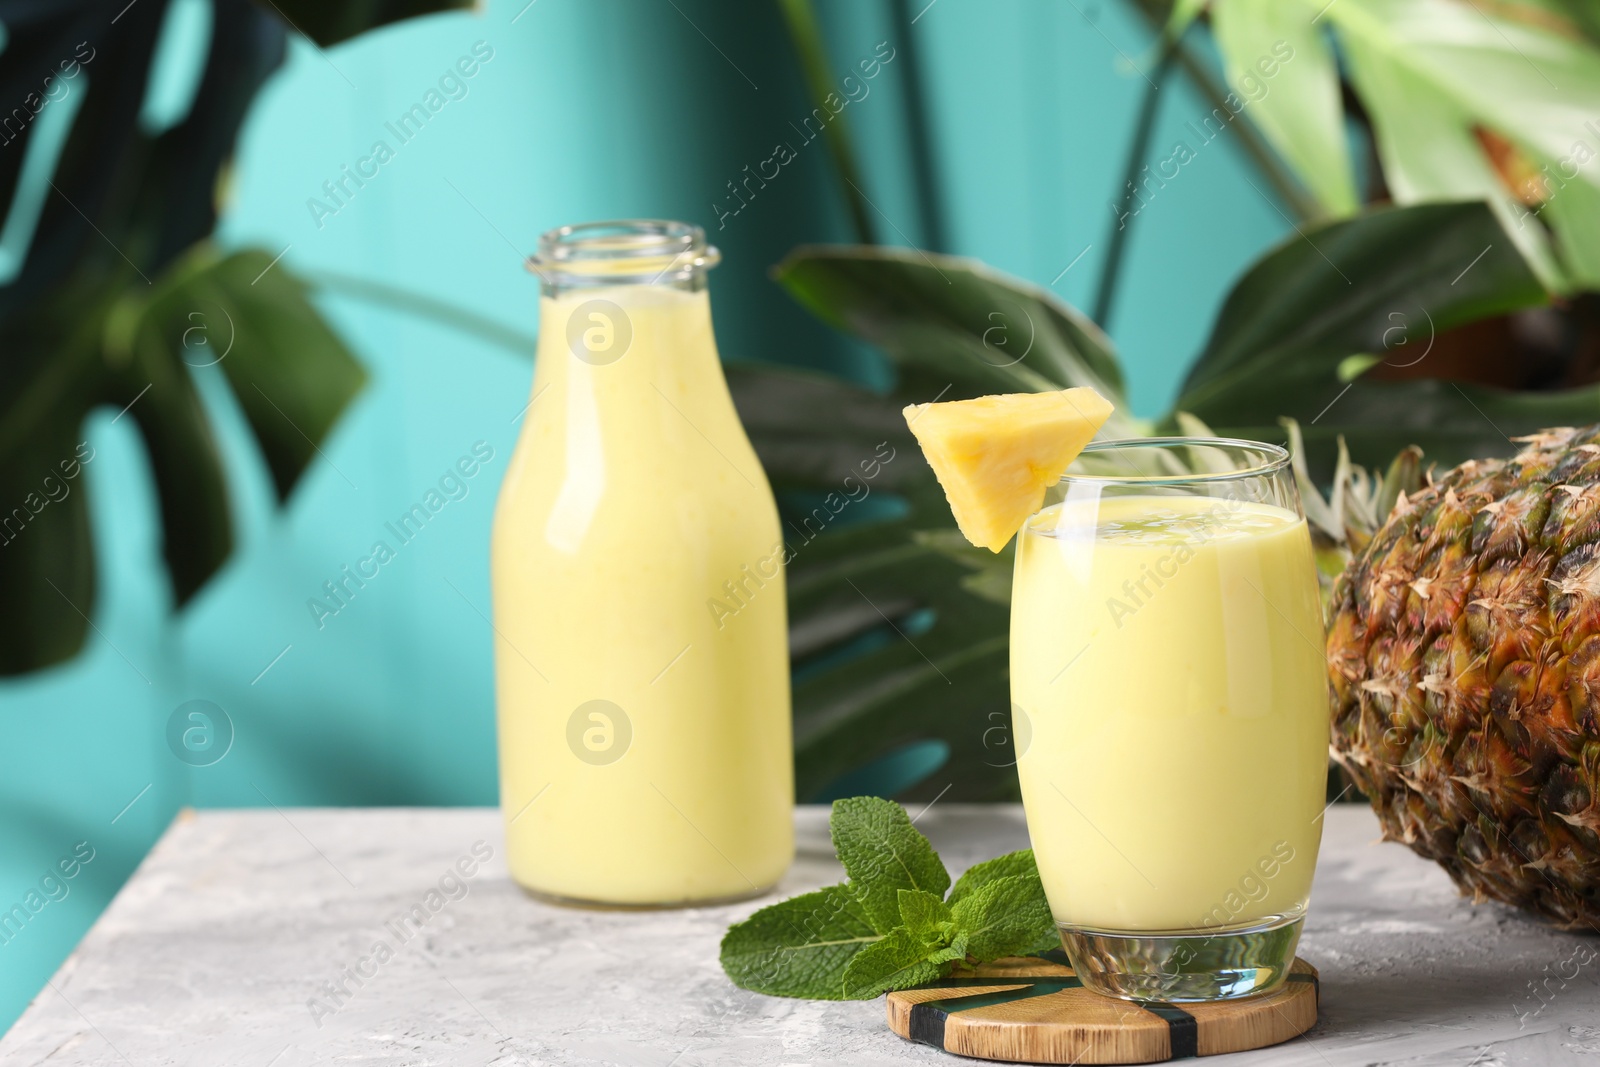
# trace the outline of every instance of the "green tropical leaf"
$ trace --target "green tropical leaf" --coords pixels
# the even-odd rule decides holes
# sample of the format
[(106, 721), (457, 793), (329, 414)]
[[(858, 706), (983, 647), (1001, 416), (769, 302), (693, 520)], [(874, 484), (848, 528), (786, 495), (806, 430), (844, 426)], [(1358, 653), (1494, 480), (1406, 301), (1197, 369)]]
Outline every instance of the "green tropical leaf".
[[(1469, 116), (1459, 104), (1431, 90), (1424, 77), (1405, 67), (1385, 61), (1384, 53), (1369, 46), (1363, 39), (1343, 38), (1351, 78), (1364, 100), (1376, 101), (1370, 112), (1373, 133), (1388, 187), (1398, 202), (1414, 204), (1434, 200), (1481, 200), (1490, 205), (1511, 239), (1548, 287), (1559, 288), (1566, 284), (1566, 275), (1555, 256), (1549, 236), (1541, 226), (1528, 224), (1531, 213), (1504, 188), (1474, 134)], [(1386, 106), (1388, 100), (1406, 100), (1404, 108)]]
[(1163, 34), (1169, 40), (1180, 39), (1206, 7), (1208, 0), (1174, 0), (1170, 13), (1163, 27)]
[[(0, 488), (16, 486), (18, 506), (49, 476), (65, 461), (73, 461), (88, 410), (103, 403), (116, 406), (136, 426), (145, 445), (161, 516), (163, 553), (175, 604), (186, 604), (223, 565), (235, 544), (228, 487), (221, 452), (193, 376), (204, 367), (219, 366), (241, 404), (280, 493), (286, 496), (364, 379), (364, 372), (306, 299), (304, 286), (281, 263), (262, 275), (272, 257), (257, 249), (221, 256), (203, 243), (147, 285), (123, 277), (118, 298), (81, 309), (72, 293), (10, 318), (0, 330), (12, 359), (0, 381)], [(76, 480), (62, 497), (31, 516), (23, 535), (0, 543), (0, 592), (19, 609), (0, 658), (0, 673), (18, 673), (59, 662), (82, 648), (94, 606), (94, 557), (87, 527), (86, 482)]]
[[(1349, 60), (1351, 76), (1372, 118), (1385, 176), (1396, 201), (1407, 203), (1446, 199), (1483, 198), (1492, 204), (1515, 241), (1549, 287), (1563, 290), (1589, 278), (1569, 278), (1567, 272), (1581, 266), (1572, 251), (1593, 240), (1593, 231), (1567, 227), (1559, 213), (1550, 216), (1566, 261), (1558, 265), (1540, 228), (1498, 178), (1472, 131), (1480, 126), (1511, 141), (1549, 174), (1566, 162), (1564, 178), (1542, 179), (1552, 200), (1565, 195), (1566, 178), (1600, 188), (1600, 169), (1583, 165), (1600, 147), (1584, 124), (1600, 113), (1600, 51), (1593, 43), (1526, 19), (1511, 18), (1467, 0), (1343, 0), (1326, 11)], [(1571, 158), (1577, 138), (1585, 139), (1587, 153), (1574, 164)]]
[[(1600, 421), (1600, 385), (1548, 392), (1527, 391), (1515, 392), (1474, 385), (1434, 380), (1388, 382), (1363, 379), (1355, 381), (1315, 424), (1300, 424), (1311, 461), (1310, 472), (1323, 480), (1332, 469), (1338, 437), (1345, 437), (1352, 461), (1379, 470), (1410, 445), (1421, 444), (1428, 464), (1445, 468), (1472, 458), (1509, 455), (1521, 448), (1510, 439), (1550, 427), (1584, 425)], [(1253, 421), (1218, 425), (1218, 433), (1268, 440), (1282, 440), (1282, 430)], [(1330, 401), (1338, 393), (1329, 390)]]
[(1337, 64), (1323, 25), (1316, 21), (1321, 5), (1300, 0), (1220, 0), (1212, 5), (1212, 30), (1224, 58), (1225, 75), (1242, 102), (1248, 115), (1330, 214), (1341, 216), (1354, 212), (1359, 204), (1350, 160)]
[[(886, 497), (902, 508), (865, 523), (835, 522), (822, 513), (787, 509), (785, 532), (794, 555), (787, 567), (791, 654), (797, 665), (794, 699), (797, 796), (813, 800), (841, 775), (909, 744), (934, 740), (946, 744), (951, 755), (929, 797), (947, 782), (957, 783), (949, 796), (968, 800), (1017, 798), (1017, 784), (1003, 730), (994, 728), (1010, 714), (1005, 672), (1011, 554), (964, 550), (943, 496), (912, 438), (900, 410), (909, 400), (902, 389), (885, 396), (830, 377), (766, 365), (746, 364), (727, 367), (730, 386), (743, 422), (781, 502), (792, 492), (854, 492), (852, 507), (874, 508)], [(809, 669), (816, 662), (829, 662), (826, 670)]]
[[(759, 453), (769, 479), (780, 489), (848, 490), (845, 479), (852, 478), (866, 486), (868, 492), (924, 484), (933, 478), (897, 405), (898, 397), (875, 393), (824, 374), (755, 363), (728, 364), (725, 373), (745, 427)], [(881, 446), (887, 446), (887, 462), (880, 456)]]
[[(81, 413), (74, 419), (69, 408), (46, 414), (41, 432), (28, 436), (0, 462), (0, 594), (8, 609), (0, 617), (0, 675), (15, 674), (63, 661), (78, 651), (87, 635), (96, 582), (94, 569), (81, 566), (82, 559), (93, 559), (85, 467), (93, 461), (94, 451), (82, 437)], [(14, 333), (2, 331), (0, 345), (18, 340)]]
[[(942, 380), (950, 399), (999, 392), (1038, 391), (1090, 385), (1120, 407), (1125, 403), (1122, 374), (1110, 341), (1093, 322), (1044, 289), (1004, 274), (974, 260), (907, 250), (812, 246), (795, 250), (774, 271), (776, 278), (803, 304), (825, 322), (882, 348), (897, 364), (919, 370), (927, 383)], [(1113, 423), (1124, 425), (1126, 414), (1113, 414)]]
[[(1539, 209), (1539, 217), (1549, 223), (1559, 237), (1562, 262), (1575, 285), (1591, 291), (1600, 290), (1600, 187), (1585, 181), (1572, 181), (1567, 183)], [(1519, 215), (1518, 225), (1534, 225)]]
[(1299, 410), (1315, 402), (1331, 403), (1342, 386), (1337, 373), (1343, 360), (1356, 353), (1394, 354), (1397, 361), (1414, 362), (1413, 346), (1462, 322), (1544, 303), (1548, 297), (1489, 210), (1479, 202), (1377, 209), (1291, 237), (1254, 264), (1228, 295), (1203, 352), (1190, 371), (1176, 408), (1198, 416), (1223, 433), (1241, 425), (1271, 425), (1283, 414), (1314, 425), (1318, 411)]
[(365, 383), (365, 372), (310, 302), (307, 285), (261, 249), (246, 249), (223, 257), (203, 244), (179, 265), (153, 313), (163, 340), (182, 361), (192, 366), (219, 366), (232, 387), (266, 460), (280, 499), (286, 499), (336, 420)]
[(455, 10), (473, 10), (481, 5), (475, 0), (349, 0), (333, 3), (323, 0), (261, 0), (263, 8), (273, 12), (324, 49), (366, 31), (409, 18)]
[[(939, 786), (953, 781), (961, 799), (1014, 799), (1017, 786), (1009, 755), (984, 747), (986, 732), (1010, 707), (1004, 675), (1008, 654), (1008, 611), (1004, 605), (970, 591), (961, 581), (972, 571), (937, 548), (915, 540), (916, 530), (950, 527), (948, 508), (930, 476), (929, 484), (911, 495), (912, 509), (906, 518), (832, 533), (801, 549), (789, 569), (791, 616), (796, 644), (817, 633), (829, 634), (835, 647), (864, 634), (881, 632), (883, 644), (820, 673), (800, 676), (794, 689), (797, 795), (810, 798), (848, 770), (912, 742), (937, 739), (949, 746), (950, 760), (941, 770)], [(931, 624), (919, 631), (912, 623), (919, 615), (931, 616)]]
[(0, 81), (20, 101), (39, 70), (72, 60), (87, 70), (72, 94), (87, 94), (60, 146), (33, 143), (47, 123), (25, 124), (0, 160), (0, 202), (22, 210), (7, 226), (33, 235), (19, 246), (0, 292), (0, 507), (0, 583), (0, 600), (10, 609), (0, 627), (0, 675), (16, 674), (61, 662), (81, 649), (95, 611), (95, 558), (88, 524), (85, 419), (94, 408), (109, 406), (140, 432), (159, 497), (164, 556), (176, 603), (185, 603), (222, 564), (234, 543), (227, 486), (212, 428), (191, 375), (233, 340), (220, 365), (261, 445), (280, 497), (287, 494), (363, 378), (360, 369), (306, 299), (304, 286), (260, 250), (221, 256), (205, 243), (215, 224), (216, 193), (254, 95), (283, 60), (287, 17), (324, 44), (399, 18), (467, 6), (458, 0), (374, 0), (334, 5), (276, 0), (270, 3), (213, 5), (202, 89), (184, 109), (150, 126), (141, 112), (169, 4), (127, 5), (114, 31), (82, 43), (82, 4), (35, 4), (3, 53)]
[(185, 604), (226, 560), (233, 547), (233, 526), (223, 460), (212, 426), (190, 372), (156, 318), (142, 315), (134, 335), (123, 400), (145, 443), (161, 513), (162, 549), (176, 605)]

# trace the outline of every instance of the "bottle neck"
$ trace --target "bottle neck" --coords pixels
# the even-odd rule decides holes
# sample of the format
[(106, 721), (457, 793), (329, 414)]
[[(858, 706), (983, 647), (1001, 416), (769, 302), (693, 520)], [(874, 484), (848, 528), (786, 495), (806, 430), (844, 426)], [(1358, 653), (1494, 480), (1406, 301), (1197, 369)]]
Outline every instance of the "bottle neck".
[(539, 251), (527, 261), (529, 269), (540, 277), (544, 297), (553, 298), (577, 292), (643, 287), (690, 292), (704, 292), (707, 272), (720, 261), (720, 253), (706, 242), (703, 229), (685, 223), (659, 220), (623, 220), (561, 227), (541, 235)]
[(661, 371), (697, 376), (703, 371), (719, 371), (707, 293), (703, 284), (693, 289), (681, 285), (627, 284), (547, 290), (541, 301), (539, 358), (551, 372), (561, 366), (563, 378), (575, 373), (586, 379), (598, 374), (609, 380), (653, 381)]

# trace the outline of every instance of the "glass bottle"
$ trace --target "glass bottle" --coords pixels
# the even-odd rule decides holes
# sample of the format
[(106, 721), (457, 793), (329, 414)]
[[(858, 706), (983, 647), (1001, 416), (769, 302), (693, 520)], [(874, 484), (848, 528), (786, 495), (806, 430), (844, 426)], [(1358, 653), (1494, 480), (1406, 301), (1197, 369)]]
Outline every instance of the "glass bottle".
[(492, 561), (501, 788), (511, 874), (529, 892), (562, 902), (618, 906), (670, 906), (751, 897), (774, 885), (793, 858), (793, 771), (782, 541), (774, 497), (733, 406), (715, 345), (705, 275), (720, 259), (700, 228), (677, 222), (630, 220), (563, 227), (545, 234), (530, 266), (541, 278), (540, 337), (531, 399), (498, 501), (493, 530)]

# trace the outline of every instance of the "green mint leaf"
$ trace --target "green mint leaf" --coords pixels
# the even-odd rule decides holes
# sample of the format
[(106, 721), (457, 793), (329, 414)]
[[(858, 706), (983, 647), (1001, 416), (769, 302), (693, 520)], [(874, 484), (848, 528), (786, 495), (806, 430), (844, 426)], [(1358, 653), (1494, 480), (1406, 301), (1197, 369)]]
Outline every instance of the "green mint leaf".
[(859, 797), (834, 801), (830, 823), (834, 846), (852, 887), (877, 933), (888, 935), (900, 924), (898, 890), (923, 890), (942, 899), (950, 884), (949, 875), (928, 840), (912, 826), (903, 808), (893, 802), (873, 797)]
[(1042, 956), (1045, 952), (1054, 951), (1065, 951), (1059, 930), (1053, 924), (1049, 934), (1042, 934), (1039, 939), (1029, 946), (1016, 954), (1020, 956)]
[(1022, 954), (1035, 949), (1047, 934), (1056, 931), (1054, 920), (1038, 879), (1012, 875), (994, 879), (963, 897), (952, 909), (958, 930), (967, 935), (967, 952), (981, 962)]
[(1011, 876), (1029, 877), (1037, 881), (1039, 877), (1036, 863), (1031, 849), (1022, 849), (976, 864), (967, 870), (956, 882), (949, 895), (947, 903), (953, 906), (966, 895), (997, 878)]
[[(1022, 877), (1037, 887), (1036, 891), (1040, 900), (1044, 900), (1044, 891), (1040, 881), (1034, 856), (1030, 848), (1013, 852), (975, 865), (967, 870), (956, 882), (946, 902), (952, 906), (985, 885), (1002, 877)], [(1062, 948), (1059, 933), (1052, 919), (1049, 923), (1040, 922), (1037, 939), (1018, 953), (1022, 955), (1037, 955), (1043, 952)], [(1048, 912), (1048, 902), (1044, 901), (1042, 910), (1036, 901), (1029, 912), (1037, 918)]]
[(842, 884), (794, 897), (758, 910), (749, 919), (730, 927), (721, 944), (721, 964), (731, 980), (742, 988), (771, 995), (824, 999), (840, 999), (847, 967), (858, 954), (881, 939), (859, 901), (848, 885)]
[(955, 930), (952, 911), (940, 898), (926, 891), (900, 889), (897, 894), (899, 914), (904, 928), (921, 943), (932, 946), (948, 945)]
[(922, 943), (905, 928), (898, 928), (858, 953), (851, 959), (843, 975), (842, 992), (844, 999), (870, 999), (890, 990), (902, 989), (935, 980), (943, 975), (961, 950), (954, 947), (933, 948)]

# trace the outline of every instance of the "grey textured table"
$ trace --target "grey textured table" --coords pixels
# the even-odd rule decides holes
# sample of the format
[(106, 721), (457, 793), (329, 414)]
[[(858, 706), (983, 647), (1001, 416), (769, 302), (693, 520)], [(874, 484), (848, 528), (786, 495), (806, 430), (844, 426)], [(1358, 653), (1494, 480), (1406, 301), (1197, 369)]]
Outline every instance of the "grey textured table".
[[(725, 926), (764, 903), (653, 913), (589, 912), (546, 906), (523, 895), (504, 875), (498, 813), (490, 810), (364, 810), (209, 811), (181, 816), (18, 1024), (0, 1042), (0, 1065), (232, 1065), (278, 1067), (336, 1063), (419, 1065), (849, 1065), (972, 1063), (899, 1040), (885, 1026), (883, 1002), (825, 1003), (763, 997), (731, 987), (716, 962)], [(1306, 1037), (1275, 1048), (1211, 1060), (1220, 1064), (1377, 1065), (1600, 1064), (1600, 938), (1554, 932), (1501, 907), (1463, 901), (1440, 870), (1397, 845), (1376, 843), (1378, 825), (1364, 806), (1330, 812), (1302, 954), (1322, 970), (1323, 1021)], [(974, 861), (1027, 844), (1020, 808), (938, 805), (919, 820), (955, 873)], [(827, 838), (825, 808), (798, 812), (800, 856), (777, 892), (785, 895), (840, 880)], [(404, 941), (390, 921), (415, 909), (420, 930)], [(472, 876), (443, 877), (463, 858)], [(381, 962), (373, 949), (380, 941), (395, 953)]]

